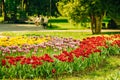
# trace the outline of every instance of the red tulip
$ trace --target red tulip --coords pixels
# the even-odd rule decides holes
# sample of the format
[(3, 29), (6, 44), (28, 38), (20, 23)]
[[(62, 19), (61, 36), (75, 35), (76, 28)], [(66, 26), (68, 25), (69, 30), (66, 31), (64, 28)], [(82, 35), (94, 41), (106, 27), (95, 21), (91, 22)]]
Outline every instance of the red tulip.
[(4, 58), (2, 61), (2, 66), (5, 66), (6, 64), (6, 60)]
[(52, 70), (53, 75), (56, 71), (56, 69), (52, 69)]
[(50, 62), (54, 62), (54, 60), (47, 54), (46, 54), (40, 58), (42, 58), (42, 60)]

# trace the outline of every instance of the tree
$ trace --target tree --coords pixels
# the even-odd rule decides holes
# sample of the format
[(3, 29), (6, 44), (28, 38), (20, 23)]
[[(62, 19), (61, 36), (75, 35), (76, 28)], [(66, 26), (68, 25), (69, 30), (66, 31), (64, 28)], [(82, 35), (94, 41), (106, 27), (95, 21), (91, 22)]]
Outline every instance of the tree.
[(17, 20), (17, 15), (18, 11), (17, 7), (19, 6), (20, 2), (20, 0), (5, 0), (5, 7), (6, 17), (4, 21), (9, 21), (16, 22)]
[(5, 9), (5, 1), (3, 0), (1, 0), (1, 3), (2, 7), (1, 5), (2, 9), (2, 16), (4, 17), (4, 21), (6, 18), (6, 14), (7, 16)]
[[(91, 26), (92, 32), (93, 34), (97, 34), (101, 32), (101, 26), (104, 13), (103, 4), (102, 5), (100, 0), (72, 0), (70, 1), (63, 6), (64, 8), (63, 7), (64, 10), (62, 11), (67, 11), (64, 13), (66, 13), (69, 18), (70, 16), (70, 20), (71, 18), (74, 22), (79, 23), (80, 21), (84, 21), (86, 19), (90, 19), (91, 21)], [(71, 6), (71, 8), (67, 8), (70, 6)]]
[[(35, 0), (37, 1), (32, 0), (28, 0), (29, 6), (28, 4), (29, 7), (27, 9), (29, 15), (35, 15), (33, 14), (40, 15), (49, 16), (50, 14), (51, 13), (52, 16), (56, 16), (56, 14), (58, 14), (56, 3), (59, 1), (57, 0)], [(50, 11), (50, 7), (51, 9), (51, 11)], [(51, 2), (50, 3), (50, 1), (51, 1)], [(51, 7), (50, 6), (51, 4)]]
[[(32, 0), (0, 0), (0, 4), (2, 7), (2, 16), (4, 16), (4, 21), (9, 20), (7, 19), (14, 21), (14, 22), (18, 20), (21, 21), (22, 21), (26, 20), (27, 16), (40, 15), (49, 16), (50, 14), (50, 12), (52, 16), (54, 16), (58, 14), (57, 8), (56, 6), (56, 2), (58, 2), (58, 0), (51, 0), (51, 3), (50, 3), (50, 0), (34, 0), (36, 1)], [(50, 10), (50, 5), (51, 4), (51, 12)]]
[[(84, 21), (86, 19), (90, 19), (91, 23), (91, 27), (92, 31), (93, 34), (97, 34), (101, 33), (102, 19), (103, 21), (104, 14), (105, 16), (107, 12), (109, 15), (115, 14), (115, 13), (111, 13), (113, 9), (114, 11), (114, 8), (116, 13), (117, 13), (119, 12), (117, 12), (115, 7), (113, 8), (111, 7), (115, 6), (119, 6), (118, 4), (120, 1), (118, 0), (116, 1), (118, 2), (111, 0), (106, 0), (108, 1), (104, 0), (68, 0), (70, 1), (66, 0), (60, 0), (60, 2), (58, 4), (59, 11), (63, 14), (64, 12), (66, 17), (67, 16), (75, 22), (78, 23), (81, 21)], [(61, 8), (64, 10), (59, 9)], [(110, 10), (111, 8), (111, 12)], [(69, 7), (71, 8), (68, 8)]]
[(110, 17), (111, 19), (115, 21), (117, 25), (120, 25), (120, 7), (119, 3), (120, 5), (120, 0), (115, 0), (117, 1), (111, 0), (108, 1), (110, 2), (107, 1), (106, 5), (107, 3), (107, 10), (106, 15)]

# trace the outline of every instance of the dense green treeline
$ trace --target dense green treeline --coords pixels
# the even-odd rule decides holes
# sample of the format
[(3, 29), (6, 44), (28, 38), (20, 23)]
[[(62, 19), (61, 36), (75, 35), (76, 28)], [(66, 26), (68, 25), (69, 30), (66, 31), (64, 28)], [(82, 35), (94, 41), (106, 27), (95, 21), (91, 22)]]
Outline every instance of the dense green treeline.
[(19, 20), (24, 21), (27, 17), (28, 16), (38, 15), (51, 16), (57, 16), (58, 14), (56, 3), (59, 1), (57, 0), (34, 0), (36, 1), (32, 0), (0, 0), (0, 15), (3, 16), (4, 16), (4, 21), (9, 20), (15, 21)]

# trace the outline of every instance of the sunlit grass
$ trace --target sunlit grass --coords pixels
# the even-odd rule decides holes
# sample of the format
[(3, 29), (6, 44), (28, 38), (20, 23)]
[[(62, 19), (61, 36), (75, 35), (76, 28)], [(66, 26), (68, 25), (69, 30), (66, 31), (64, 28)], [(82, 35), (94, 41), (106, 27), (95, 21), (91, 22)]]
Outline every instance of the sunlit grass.
[[(27, 31), (29, 32), (26, 31), (24, 32), (1, 32), (0, 35), (5, 36), (20, 36), (24, 35), (25, 36), (51, 36), (64, 37), (68, 37), (66, 38), (70, 37), (76, 39), (81, 39), (92, 36), (98, 36), (96, 35), (92, 35), (92, 32), (79, 32), (75, 31), (77, 32), (73, 31), (75, 32), (69, 32), (65, 31), (67, 32), (63, 31), (65, 32), (59, 32), (61, 31), (57, 32), (52, 31), (54, 32), (50, 31), (51, 32), (47, 31), (43, 31), (39, 32), (40, 31), (36, 32), (38, 31)], [(101, 34), (98, 35), (109, 35), (116, 34), (120, 34), (120, 32), (104, 32)]]
[(76, 39), (82, 39), (89, 36), (92, 36), (92, 33), (90, 32), (21, 32), (23, 33), (19, 32), (4, 32), (2, 33), (1, 34), (1, 35), (6, 36), (19, 36), (23, 35), (28, 36), (51, 36), (64, 37), (70, 37)]
[(86, 24), (86, 27), (81, 25), (82, 24), (74, 25), (71, 23), (52, 23), (52, 27), (48, 27), (48, 29), (52, 29), (55, 30), (53, 29), (62, 30), (79, 30), (90, 29), (90, 23)]

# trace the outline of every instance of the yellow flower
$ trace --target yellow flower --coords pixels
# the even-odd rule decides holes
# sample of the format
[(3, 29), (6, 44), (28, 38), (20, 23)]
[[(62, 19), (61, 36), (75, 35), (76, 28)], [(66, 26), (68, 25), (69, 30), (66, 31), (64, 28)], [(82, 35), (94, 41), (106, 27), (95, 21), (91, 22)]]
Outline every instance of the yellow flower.
[(11, 38), (6, 37), (0, 38), (0, 46), (20, 46), (24, 44), (29, 44), (30, 45), (34, 44), (38, 44), (49, 41), (50, 39), (50, 37), (42, 37), (44, 38), (36, 37), (38, 38), (34, 37), (30, 37), (22, 36), (19, 36), (15, 37), (9, 37)]

